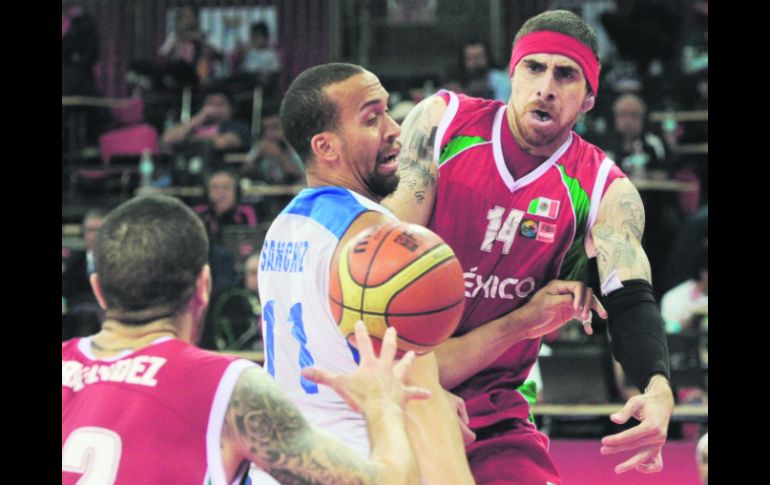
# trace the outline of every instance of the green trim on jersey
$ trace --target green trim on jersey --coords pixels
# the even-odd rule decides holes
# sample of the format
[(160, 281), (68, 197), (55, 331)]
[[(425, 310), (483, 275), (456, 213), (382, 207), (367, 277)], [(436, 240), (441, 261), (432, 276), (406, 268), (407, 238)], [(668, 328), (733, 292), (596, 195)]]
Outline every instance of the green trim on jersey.
[(531, 423), (535, 424), (534, 414), (531, 409), (537, 400), (537, 386), (535, 381), (531, 380), (527, 380), (520, 386), (517, 389), (525, 398), (529, 405), (530, 409), (529, 417), (528, 418)]
[(472, 146), (479, 144), (488, 142), (488, 140), (478, 136), (466, 136), (460, 135), (451, 139), (445, 146), (441, 153), (438, 163), (439, 167), (448, 160), (456, 155), (460, 152)]
[(585, 251), (584, 246), (586, 226), (590, 210), (590, 199), (586, 192), (580, 185), (578, 180), (567, 175), (565, 167), (560, 165), (556, 165), (560, 172), (563, 181), (568, 190), (569, 195), (574, 209), (576, 229), (573, 241), (566, 253), (561, 268), (559, 279), (574, 280), (580, 279), (588, 261), (588, 257)]

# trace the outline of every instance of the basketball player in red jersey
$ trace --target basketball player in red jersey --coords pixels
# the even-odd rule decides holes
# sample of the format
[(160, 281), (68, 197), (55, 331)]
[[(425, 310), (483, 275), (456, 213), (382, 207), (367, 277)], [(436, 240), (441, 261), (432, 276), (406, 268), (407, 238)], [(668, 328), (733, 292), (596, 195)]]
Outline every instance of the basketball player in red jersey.
[(62, 483), (173, 483), (223, 485), (243, 482), (251, 461), (283, 483), (420, 483), (419, 471), (405, 428), (404, 407), (407, 400), (429, 396), (424, 389), (404, 387), (403, 376), (413, 360), (413, 354), (394, 365), (395, 333), (389, 329), (380, 357), (376, 359), (362, 323), (355, 329), (361, 352), (361, 365), (352, 375), (336, 375), (315, 369), (305, 370), (305, 378), (334, 387), (349, 405), (364, 413), (373, 441), (370, 459), (362, 457), (335, 438), (309, 425), (266, 373), (254, 363), (201, 350), (190, 344), (199, 338), (211, 283), (206, 232), (199, 218), (180, 201), (162, 195), (136, 198), (114, 210), (105, 220), (95, 252), (96, 272), (91, 278), (95, 295), (107, 314), (101, 331), (90, 337), (74, 339), (62, 344)]
[(547, 452), (548, 440), (527, 420), (530, 405), (519, 390), (536, 360), (541, 337), (565, 323), (534, 310), (532, 303), (553, 278), (579, 280), (590, 257), (597, 257), (614, 355), (644, 394), (631, 399), (612, 419), (621, 424), (633, 416), (642, 421), (636, 427), (603, 439), (602, 454), (633, 450), (637, 453), (615, 468), (618, 474), (630, 469), (654, 473), (662, 468), (661, 453), (674, 403), (669, 380), (668, 354), (660, 315), (652, 293), (649, 263), (641, 245), (645, 213), (637, 190), (603, 152), (571, 131), (578, 115), (592, 109), (598, 89), (599, 67), (596, 36), (586, 21), (568, 11), (548, 11), (527, 20), (515, 37), (510, 66), (512, 93), (508, 104), (474, 98), (443, 91), (422, 101), (402, 123), (399, 190), (382, 203), (404, 221), (427, 225), (453, 248), (466, 273), (466, 305), (458, 332), (436, 350), (442, 385), (464, 398), (477, 440), (466, 449), (477, 483), (561, 483), (558, 473)]

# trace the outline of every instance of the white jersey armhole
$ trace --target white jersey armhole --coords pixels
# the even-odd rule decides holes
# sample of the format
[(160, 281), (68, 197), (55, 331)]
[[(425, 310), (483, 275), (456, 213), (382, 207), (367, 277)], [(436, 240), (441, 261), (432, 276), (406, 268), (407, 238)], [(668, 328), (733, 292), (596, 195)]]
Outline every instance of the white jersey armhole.
[(440, 90), (436, 95), (444, 93), (448, 94), (449, 98), (449, 102), (446, 110), (439, 124), (434, 143), (433, 158), (436, 165), (438, 168), (441, 151), (441, 142), (451, 122), (457, 113), (459, 108), (459, 99), (456, 93), (445, 90)]
[(614, 163), (611, 159), (605, 157), (601, 164), (597, 174), (590, 198), (590, 207), (586, 230), (586, 236), (584, 242), (586, 254), (590, 258), (596, 257), (596, 251), (593, 243), (591, 231), (597, 218), (600, 204), (609, 173)]
[(221, 450), (221, 441), (222, 429), (229, 402), (241, 374), (246, 370), (253, 367), (259, 367), (256, 363), (243, 359), (238, 359), (229, 364), (222, 376), (216, 391), (209, 416), (206, 439), (207, 468), (208, 472), (203, 485), (228, 485)]

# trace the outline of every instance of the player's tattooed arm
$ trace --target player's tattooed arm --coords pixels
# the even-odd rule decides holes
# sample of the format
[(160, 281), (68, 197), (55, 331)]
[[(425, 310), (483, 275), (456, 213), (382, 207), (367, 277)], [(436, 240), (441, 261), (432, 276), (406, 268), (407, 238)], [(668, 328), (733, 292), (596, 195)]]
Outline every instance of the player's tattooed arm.
[(602, 282), (606, 282), (614, 270), (619, 281), (634, 279), (643, 279), (651, 283), (651, 275), (650, 264), (641, 244), (645, 223), (645, 215), (642, 201), (637, 190), (627, 178), (619, 178), (614, 181), (607, 191), (600, 204), (597, 220), (591, 231), (594, 246), (596, 250), (599, 274)]
[(240, 378), (229, 404), (222, 433), (223, 442), (230, 442), (244, 459), (249, 459), (267, 471), (282, 484), (362, 484), (377, 483), (381, 466), (360, 456), (334, 437), (310, 425), (291, 402), (284, 396), (277, 385), (262, 369), (254, 368), (244, 372)]
[(439, 124), (446, 110), (446, 104), (440, 96), (432, 96), (422, 101), (411, 111), (402, 124), (402, 131), (398, 140), (401, 145), (401, 151), (398, 158), (400, 182), (397, 191), (382, 202), (403, 221), (426, 225), (431, 215), (436, 194), (438, 169), (433, 159), (435, 139)]

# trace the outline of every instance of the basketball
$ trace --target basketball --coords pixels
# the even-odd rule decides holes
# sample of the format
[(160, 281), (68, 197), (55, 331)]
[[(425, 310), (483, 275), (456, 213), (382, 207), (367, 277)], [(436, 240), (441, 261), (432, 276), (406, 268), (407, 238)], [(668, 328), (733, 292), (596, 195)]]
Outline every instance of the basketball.
[(359, 320), (363, 320), (377, 351), (388, 327), (395, 327), (398, 335), (398, 348), (402, 351), (414, 350), (418, 354), (426, 353), (449, 337), (458, 326), (464, 308), (464, 285), (462, 268), (450, 247), (436, 234), (421, 226), (400, 222), (394, 222), (368, 229), (351, 239), (340, 252), (337, 261), (333, 261), (330, 282), (330, 304), (333, 315), (343, 335), (354, 345), (354, 325)]

